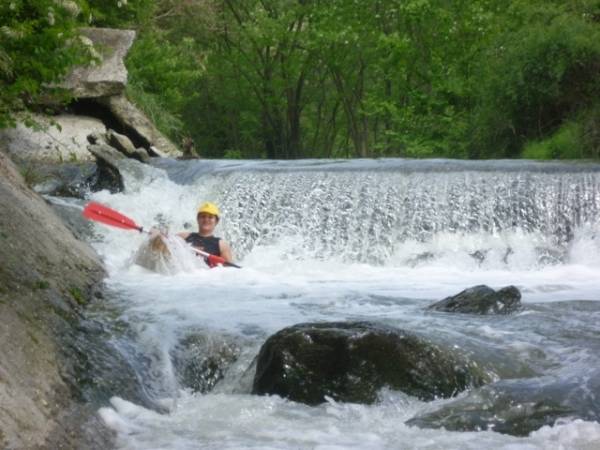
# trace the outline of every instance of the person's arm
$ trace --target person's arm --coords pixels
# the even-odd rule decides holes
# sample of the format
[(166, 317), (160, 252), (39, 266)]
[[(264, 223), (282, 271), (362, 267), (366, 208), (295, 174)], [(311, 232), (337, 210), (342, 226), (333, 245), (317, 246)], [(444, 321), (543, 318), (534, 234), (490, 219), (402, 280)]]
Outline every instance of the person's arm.
[(189, 232), (180, 232), (176, 234), (178, 235), (176, 236), (178, 236), (185, 240), (191, 233)]
[(219, 246), (221, 257), (223, 257), (227, 262), (232, 263), (233, 263), (233, 257), (231, 249), (228, 243), (225, 241), (221, 239), (220, 241), (219, 239)]

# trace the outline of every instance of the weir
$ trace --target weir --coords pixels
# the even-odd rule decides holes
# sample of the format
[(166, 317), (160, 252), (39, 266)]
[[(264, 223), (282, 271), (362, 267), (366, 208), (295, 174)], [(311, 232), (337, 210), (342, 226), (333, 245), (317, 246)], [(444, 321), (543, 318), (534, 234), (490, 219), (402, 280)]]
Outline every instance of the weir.
[(452, 256), (468, 264), (491, 267), (522, 266), (536, 267), (552, 264), (576, 262), (580, 255), (573, 252), (573, 245), (584, 239), (596, 246), (600, 229), (600, 166), (562, 163), (539, 163), (524, 161), (489, 161), (475, 162), (395, 160), (267, 162), (184, 161), (162, 160), (159, 164), (174, 182), (189, 186), (186, 190), (193, 196), (202, 191), (220, 204), (224, 218), (222, 227), (242, 257), (258, 246), (286, 240), (294, 243), (283, 256), (287, 258), (339, 258), (344, 261), (389, 265), (422, 265)]
[[(105, 299), (98, 303), (94, 317), (108, 329), (111, 341), (142, 386), (137, 391), (124, 384), (100, 392), (100, 418), (117, 433), (121, 447), (205, 448), (312, 448), (325, 443), (348, 448), (375, 438), (375, 448), (394, 448), (399, 441), (416, 448), (424, 435), (434, 448), (496, 448), (521, 443), (529, 448), (547, 448), (556, 435), (580, 435), (592, 442), (598, 434), (598, 404), (592, 394), (597, 387), (600, 255), (600, 165), (491, 161), (472, 162), (397, 160), (311, 161), (178, 161), (159, 159), (151, 167), (133, 162), (122, 168), (125, 192), (95, 191), (90, 198), (122, 212), (144, 227), (159, 226), (170, 234), (195, 228), (195, 210), (202, 201), (217, 202), (223, 215), (216, 232), (230, 242), (242, 269), (208, 269), (189, 252), (166, 270), (153, 270), (133, 262), (148, 245), (144, 234), (94, 224), (93, 245), (103, 258), (109, 274)], [(334, 402), (312, 407), (273, 396), (252, 395), (256, 356), (268, 337), (287, 327), (302, 323), (365, 321), (402, 330), (448, 348), (480, 367), (491, 382), (458, 398), (426, 403), (400, 391), (382, 389), (374, 405)], [(478, 316), (430, 311), (428, 305), (481, 283), (496, 289), (513, 284), (521, 293), (523, 308), (507, 316)], [(480, 430), (479, 415), (487, 426), (509, 424), (501, 431), (521, 436), (548, 424), (546, 432), (517, 439), (497, 433), (474, 434), (463, 430)], [(444, 427), (463, 431), (425, 430), (413, 426)], [(523, 412), (514, 427), (510, 421), (516, 411)], [(329, 439), (331, 429), (342, 430)]]

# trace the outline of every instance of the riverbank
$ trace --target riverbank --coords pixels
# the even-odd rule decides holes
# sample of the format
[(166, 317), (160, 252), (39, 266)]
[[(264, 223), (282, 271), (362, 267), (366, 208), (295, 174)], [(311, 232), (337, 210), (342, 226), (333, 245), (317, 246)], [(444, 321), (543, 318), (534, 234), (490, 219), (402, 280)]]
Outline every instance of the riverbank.
[(105, 272), (99, 259), (89, 245), (75, 238), (47, 203), (27, 186), (17, 168), (4, 153), (0, 152), (0, 242), (2, 249), (2, 263), (0, 268), (0, 332), (3, 348), (0, 356), (0, 448), (109, 448), (111, 435), (98, 421), (93, 410), (81, 401), (80, 371), (82, 362), (76, 353), (74, 343), (84, 308), (100, 291), (100, 284)]

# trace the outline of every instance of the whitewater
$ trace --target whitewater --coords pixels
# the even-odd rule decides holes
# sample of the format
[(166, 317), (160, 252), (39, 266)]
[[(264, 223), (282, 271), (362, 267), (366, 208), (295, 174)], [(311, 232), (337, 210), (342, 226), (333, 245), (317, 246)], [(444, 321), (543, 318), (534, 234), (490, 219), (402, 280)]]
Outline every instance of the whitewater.
[[(143, 405), (116, 395), (97, 412), (116, 434), (118, 449), (270, 448), (277, 449), (411, 448), (428, 449), (589, 449), (600, 448), (600, 423), (569, 417), (520, 437), (485, 431), (446, 431), (405, 425), (408, 419), (432, 411), (451, 400), (424, 401), (385, 389), (375, 405), (343, 404), (332, 400), (314, 408), (272, 396), (251, 396), (253, 361), (266, 337), (287, 326), (310, 321), (365, 320), (387, 324), (450, 344), (488, 365), (494, 380), (539, 377), (570, 378), (583, 376), (600, 366), (600, 169), (597, 165), (493, 161), (475, 162), (388, 160), (270, 162), (250, 161), (187, 161), (157, 160), (152, 167), (124, 161), (125, 189), (123, 193), (96, 192), (89, 197), (123, 213), (145, 227), (155, 226), (170, 234), (195, 228), (195, 210), (203, 200), (218, 203), (223, 215), (216, 234), (229, 241), (243, 269), (219, 268), (209, 270), (193, 255), (182, 251), (170, 273), (153, 273), (133, 263), (135, 254), (146, 236), (93, 223), (88, 239), (103, 259), (108, 271), (105, 300), (94, 306), (90, 316), (114, 330), (110, 343), (130, 362), (150, 402)], [(218, 341), (224, 336), (236, 342), (241, 353), (212, 391), (202, 394), (183, 388), (171, 355), (184, 336), (200, 331)], [(427, 305), (479, 283), (495, 288), (513, 284), (521, 290), (524, 308), (513, 316), (482, 317), (426, 312)]]

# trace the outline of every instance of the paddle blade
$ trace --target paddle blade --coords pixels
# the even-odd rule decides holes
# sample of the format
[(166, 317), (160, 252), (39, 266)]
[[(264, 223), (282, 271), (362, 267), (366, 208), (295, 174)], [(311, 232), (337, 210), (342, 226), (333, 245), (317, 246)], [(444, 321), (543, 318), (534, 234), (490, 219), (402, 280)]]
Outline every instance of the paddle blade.
[(83, 216), (90, 220), (103, 223), (112, 226), (120, 228), (142, 231), (142, 227), (138, 226), (133, 220), (110, 208), (101, 204), (94, 202), (90, 202), (85, 207), (83, 211)]

